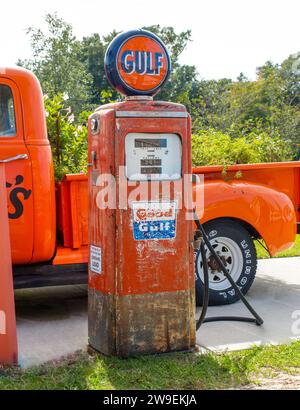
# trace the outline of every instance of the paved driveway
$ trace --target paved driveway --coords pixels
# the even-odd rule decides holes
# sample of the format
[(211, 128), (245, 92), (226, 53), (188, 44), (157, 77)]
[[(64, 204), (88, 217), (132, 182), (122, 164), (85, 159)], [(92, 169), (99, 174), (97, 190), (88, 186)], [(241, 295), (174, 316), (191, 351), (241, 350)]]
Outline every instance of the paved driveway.
[[(252, 288), (248, 295), (250, 301), (265, 321), (264, 325), (260, 327), (252, 324), (232, 322), (207, 323), (202, 326), (197, 335), (197, 341), (200, 346), (213, 351), (235, 350), (249, 347), (254, 344), (279, 343), (286, 343), (300, 336), (300, 257), (292, 258), (265, 260), (259, 261), (258, 275)], [(82, 286), (28, 290), (16, 291), (17, 324), (21, 366), (26, 367), (57, 359), (81, 349), (85, 349), (87, 344), (87, 306), (86, 287)], [(209, 307), (208, 316), (221, 315), (249, 315), (241, 303), (237, 303), (233, 305), (221, 307)]]
[[(249, 347), (254, 344), (260, 345), (270, 343), (286, 343), (297, 337), (300, 337), (300, 257), (294, 258), (271, 259), (259, 261), (257, 278), (247, 296), (253, 306), (264, 320), (264, 324), (260, 327), (252, 324), (236, 322), (219, 322), (203, 324), (197, 335), (197, 341), (199, 345), (214, 351), (237, 350)], [(235, 304), (221, 307), (210, 307), (207, 316), (234, 315), (250, 315), (241, 302)]]

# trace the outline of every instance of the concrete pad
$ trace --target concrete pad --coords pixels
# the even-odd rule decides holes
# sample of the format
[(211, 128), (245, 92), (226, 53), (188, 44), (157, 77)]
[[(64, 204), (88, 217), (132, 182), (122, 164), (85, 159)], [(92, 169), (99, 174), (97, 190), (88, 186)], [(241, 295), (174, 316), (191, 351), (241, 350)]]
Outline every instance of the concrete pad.
[[(198, 332), (197, 341), (202, 348), (214, 351), (237, 350), (247, 348), (253, 345), (286, 343), (300, 336), (300, 321), (297, 327), (296, 319), (292, 317), (293, 312), (299, 311), (297, 316), (300, 320), (300, 257), (291, 258), (264, 260), (259, 261), (259, 267), (256, 280), (248, 295), (248, 299), (265, 321), (264, 325), (260, 327), (253, 324), (234, 322), (220, 322), (204, 324)], [(26, 290), (16, 290), (17, 327), (21, 367), (28, 367), (57, 359), (80, 350), (86, 350), (88, 336), (87, 327), (87, 294), (85, 286), (69, 286), (62, 287)], [(250, 315), (240, 302), (233, 305), (218, 307), (209, 307), (208, 316), (223, 315)]]
[(54, 287), (37, 289), (19, 290), (15, 291), (16, 308), (17, 316), (17, 329), (19, 349), (19, 356), (20, 366), (26, 368), (34, 365), (38, 365), (48, 361), (56, 360), (64, 356), (70, 355), (79, 350), (86, 349), (88, 337), (87, 320), (87, 291), (86, 286), (66, 286), (62, 287)]
[[(197, 336), (197, 343), (201, 346), (213, 351), (238, 350), (248, 348), (255, 345), (287, 343), (300, 337), (300, 257), (259, 260), (257, 277), (251, 289), (247, 295), (249, 301), (264, 320), (264, 324), (260, 327), (253, 324), (234, 322), (217, 322), (204, 324), (199, 330)], [(217, 307), (209, 307), (207, 317), (212, 316), (231, 315), (235, 316), (250, 315), (242, 303), (239, 302), (232, 305)], [(298, 318), (298, 326), (295, 320)]]

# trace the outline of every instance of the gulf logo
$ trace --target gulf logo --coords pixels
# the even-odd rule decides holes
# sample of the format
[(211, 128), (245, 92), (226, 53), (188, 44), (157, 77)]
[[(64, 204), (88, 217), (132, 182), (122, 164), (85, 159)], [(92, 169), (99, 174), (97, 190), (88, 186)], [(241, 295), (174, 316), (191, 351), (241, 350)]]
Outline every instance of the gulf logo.
[(170, 73), (170, 58), (167, 50), (165, 46), (159, 38), (153, 34), (144, 30), (135, 30), (117, 36), (110, 45), (106, 54), (105, 63), (105, 68), (107, 76), (111, 84), (120, 92), (126, 95), (152, 95), (156, 94), (167, 80)]
[(176, 219), (177, 201), (173, 200), (174, 201), (152, 201), (148, 202), (146, 201), (132, 202), (131, 206), (132, 208), (134, 221), (139, 222), (141, 221), (164, 220)]
[(176, 221), (177, 201), (169, 201), (165, 202), (132, 202), (133, 220), (133, 234), (135, 240), (151, 240), (174, 239), (176, 235)]

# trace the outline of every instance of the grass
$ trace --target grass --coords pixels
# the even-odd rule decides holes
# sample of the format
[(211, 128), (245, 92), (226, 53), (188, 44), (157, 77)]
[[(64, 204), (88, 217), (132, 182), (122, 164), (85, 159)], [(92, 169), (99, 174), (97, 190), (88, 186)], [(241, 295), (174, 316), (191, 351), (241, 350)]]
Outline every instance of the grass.
[[(295, 244), (292, 248), (277, 255), (276, 254), (276, 258), (283, 257), (289, 257), (300, 256), (300, 235), (297, 235)], [(258, 258), (262, 259), (270, 257), (268, 252), (257, 242), (255, 243), (257, 252)]]
[(0, 390), (9, 389), (15, 390), (62, 389), (80, 390), (84, 389), (93, 390), (116, 389), (173, 389), (177, 390), (237, 388), (256, 383), (259, 377), (275, 377), (278, 372), (283, 372), (289, 374), (300, 374), (300, 340), (289, 345), (261, 347), (254, 347), (248, 350), (219, 354), (208, 353), (204, 354), (180, 353), (170, 355), (143, 356), (138, 358), (122, 359), (99, 355), (91, 357), (84, 353), (79, 354), (62, 362), (36, 367), (28, 370), (12, 369), (0, 369)]
[[(259, 383), (259, 378), (276, 378), (278, 373), (295, 374), (300, 374), (300, 340), (289, 345), (258, 347), (238, 352), (232, 352), (218, 355), (213, 353), (201, 354), (184, 354), (162, 355), (125, 359), (106, 357), (100, 355), (91, 357), (84, 353), (81, 353), (63, 361), (33, 368), (28, 370), (0, 368), (0, 390), (37, 390), (42, 389), (57, 390), (91, 390), (120, 389), (128, 390), (133, 389), (176, 389), (174, 390), (240, 388)], [(278, 255), (277, 257), (300, 256), (300, 236), (299, 234), (293, 248)], [(269, 257), (267, 252), (256, 242), (259, 259)]]

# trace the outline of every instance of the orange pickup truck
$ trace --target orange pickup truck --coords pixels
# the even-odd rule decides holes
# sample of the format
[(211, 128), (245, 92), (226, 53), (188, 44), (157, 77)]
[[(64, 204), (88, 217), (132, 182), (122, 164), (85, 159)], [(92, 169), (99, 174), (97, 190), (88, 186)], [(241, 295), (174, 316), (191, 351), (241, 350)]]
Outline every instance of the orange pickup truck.
[[(14, 270), (14, 283), (17, 288), (86, 283), (87, 279), (88, 246), (88, 194), (87, 177), (83, 175), (66, 175), (62, 182), (55, 184), (51, 149), (48, 141), (42, 91), (37, 78), (29, 71), (18, 68), (0, 69), (0, 161), (5, 162), (6, 174), (6, 185), (9, 205), (8, 209)], [(257, 261), (253, 239), (262, 238), (272, 256), (294, 244), (297, 227), (300, 222), (300, 162), (289, 163), (277, 163), (242, 165), (229, 167), (226, 178), (222, 178), (222, 167), (215, 166), (195, 168), (194, 174), (204, 174), (204, 215), (202, 219), (213, 245), (219, 253), (232, 276), (246, 294), (255, 277)], [(235, 293), (208, 254), (211, 297), (210, 304), (222, 304), (231, 303), (236, 300)], [(202, 283), (201, 277), (196, 282), (198, 303), (201, 303)], [(234, 176), (237, 170), (241, 171), (242, 177), (237, 180)], [(201, 272), (201, 260), (198, 259), (199, 267)]]

